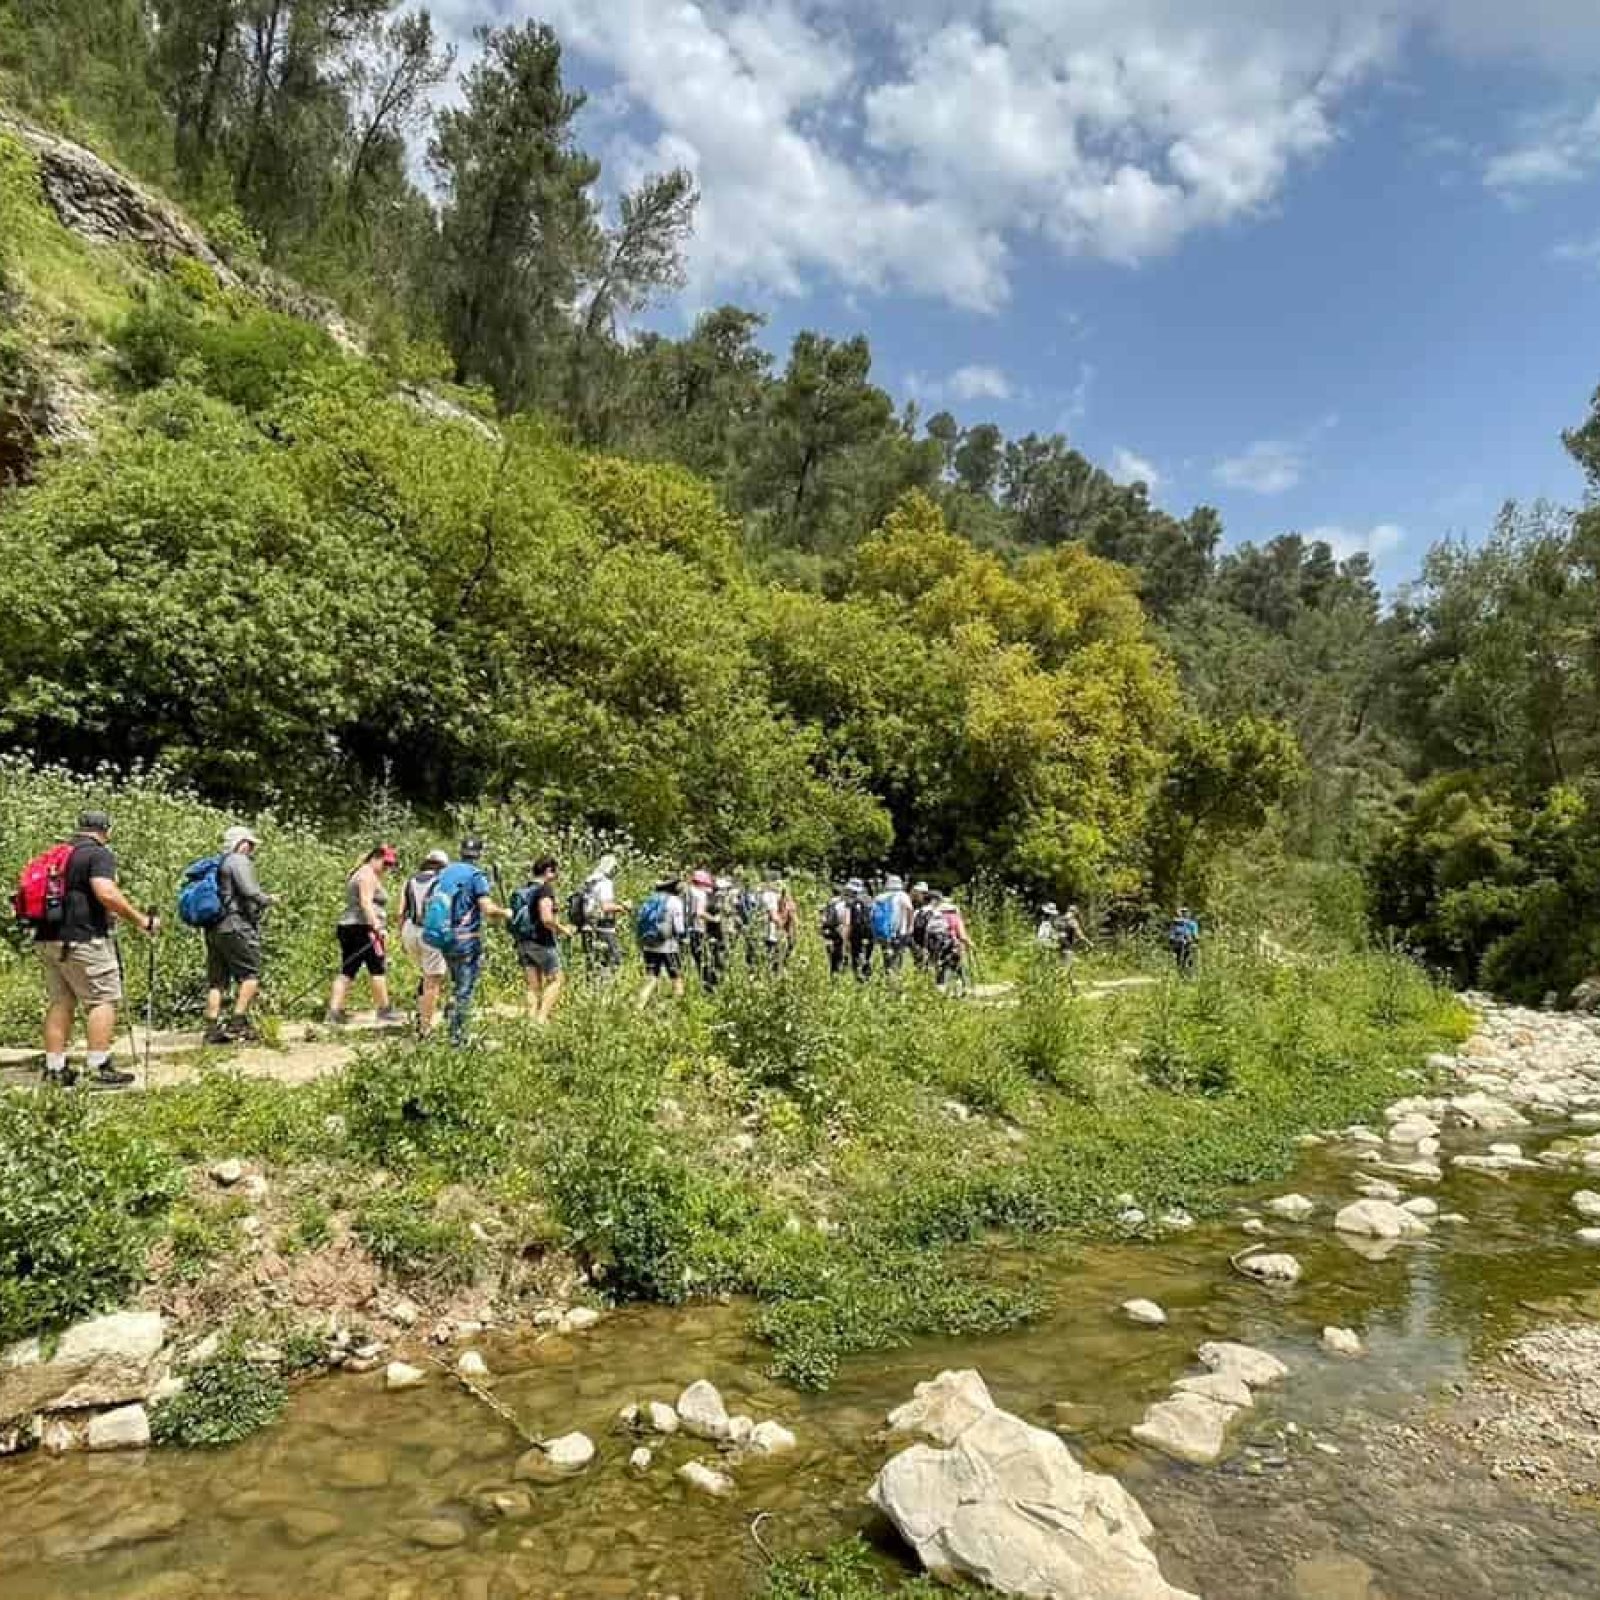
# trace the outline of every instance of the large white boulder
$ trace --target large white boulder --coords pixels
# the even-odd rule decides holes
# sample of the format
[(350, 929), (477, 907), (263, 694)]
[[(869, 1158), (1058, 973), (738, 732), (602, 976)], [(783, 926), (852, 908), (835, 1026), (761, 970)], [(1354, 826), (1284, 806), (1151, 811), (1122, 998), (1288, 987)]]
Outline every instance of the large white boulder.
[(1363, 1199), (1343, 1207), (1335, 1217), (1335, 1228), (1340, 1232), (1377, 1239), (1397, 1239), (1422, 1235), (1428, 1231), (1426, 1223), (1419, 1217), (1390, 1202), (1376, 1199)]
[(891, 1433), (912, 1434), (943, 1446), (953, 1445), (973, 1422), (997, 1408), (980, 1374), (974, 1370), (944, 1371), (935, 1379), (915, 1386), (912, 1399), (891, 1411), (887, 1419)]
[(920, 1387), (912, 1404), (918, 1432), (929, 1424), (947, 1436), (963, 1414), (968, 1420), (942, 1447), (918, 1442), (892, 1458), (875, 1479), (868, 1498), (893, 1521), (928, 1571), (947, 1578), (968, 1577), (1002, 1594), (1073, 1600), (1193, 1600), (1167, 1583), (1145, 1541), (1151, 1528), (1135, 1500), (1113, 1479), (1085, 1472), (1060, 1438), (994, 1406), (975, 1408), (978, 1395), (988, 1395), (976, 1373), (948, 1373)]
[(36, 1338), (20, 1342), (0, 1353), (0, 1420), (44, 1411), (111, 1406), (146, 1398), (163, 1375), (164, 1324), (156, 1312), (121, 1312), (69, 1326), (47, 1356)]

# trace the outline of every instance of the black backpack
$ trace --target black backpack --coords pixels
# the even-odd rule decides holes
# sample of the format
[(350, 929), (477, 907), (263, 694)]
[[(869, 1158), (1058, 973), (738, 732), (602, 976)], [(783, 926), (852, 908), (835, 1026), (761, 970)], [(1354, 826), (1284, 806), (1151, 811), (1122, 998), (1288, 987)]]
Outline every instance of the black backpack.
[(567, 920), (576, 931), (584, 931), (589, 925), (589, 910), (590, 904), (587, 886), (580, 886), (571, 893), (567, 905)]
[(864, 897), (858, 897), (851, 900), (849, 907), (849, 924), (852, 943), (870, 943), (872, 939), (872, 902)]

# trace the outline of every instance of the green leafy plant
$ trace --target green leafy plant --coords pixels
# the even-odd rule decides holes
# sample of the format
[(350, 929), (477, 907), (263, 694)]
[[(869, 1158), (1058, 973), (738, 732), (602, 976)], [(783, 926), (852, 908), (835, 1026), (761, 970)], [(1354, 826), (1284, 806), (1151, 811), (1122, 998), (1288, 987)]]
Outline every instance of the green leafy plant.
[(232, 1444), (276, 1422), (287, 1403), (287, 1387), (276, 1367), (248, 1359), (237, 1340), (230, 1340), (212, 1357), (187, 1371), (181, 1392), (157, 1403), (151, 1411), (151, 1435), (155, 1443), (190, 1448), (217, 1447)]

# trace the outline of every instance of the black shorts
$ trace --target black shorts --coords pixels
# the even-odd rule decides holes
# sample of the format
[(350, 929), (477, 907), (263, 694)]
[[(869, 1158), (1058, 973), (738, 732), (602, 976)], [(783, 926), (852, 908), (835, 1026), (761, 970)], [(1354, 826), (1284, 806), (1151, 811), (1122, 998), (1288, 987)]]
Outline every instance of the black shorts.
[(671, 952), (646, 950), (642, 952), (646, 975), (653, 978), (666, 978), (676, 981), (682, 976), (682, 967), (681, 954), (675, 951)]
[[(367, 926), (340, 924), (336, 929), (341, 952), (341, 975), (353, 981), (364, 969), (374, 977), (386, 976), (386, 957), (381, 952), (381, 936), (375, 936)], [(380, 942), (375, 944), (376, 937)]]
[(221, 930), (209, 928), (204, 931), (208, 988), (225, 988), (228, 984), (259, 978), (261, 969), (261, 945), (259, 933), (240, 930)]
[(516, 949), (519, 965), (525, 970), (537, 970), (546, 977), (554, 978), (563, 971), (564, 964), (560, 946), (554, 943), (547, 945), (531, 940), (517, 940)]

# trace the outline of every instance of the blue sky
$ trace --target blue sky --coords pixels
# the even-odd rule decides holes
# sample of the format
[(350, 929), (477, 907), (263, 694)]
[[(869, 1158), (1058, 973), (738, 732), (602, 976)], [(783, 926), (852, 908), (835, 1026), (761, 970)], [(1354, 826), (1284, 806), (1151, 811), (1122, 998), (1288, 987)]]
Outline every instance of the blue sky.
[(1231, 541), (1298, 529), (1372, 552), (1387, 583), (1403, 581), (1436, 538), (1483, 533), (1504, 498), (1578, 500), (1583, 484), (1559, 445), (1600, 379), (1600, 0), (1068, 0), (854, 0), (549, 0), (532, 12), (517, 0), (446, 0), (445, 23), (464, 38), (473, 23), (538, 14), (567, 44), (569, 75), (594, 95), (582, 134), (616, 181), (679, 162), (695, 170), (704, 196), (688, 294), (665, 322), (727, 299), (767, 311), (776, 348), (802, 326), (871, 336), (878, 380), (898, 397), (1017, 433), (1061, 431), (1098, 462), (1152, 479), (1156, 501), (1180, 512), (1201, 501), (1221, 508)]

